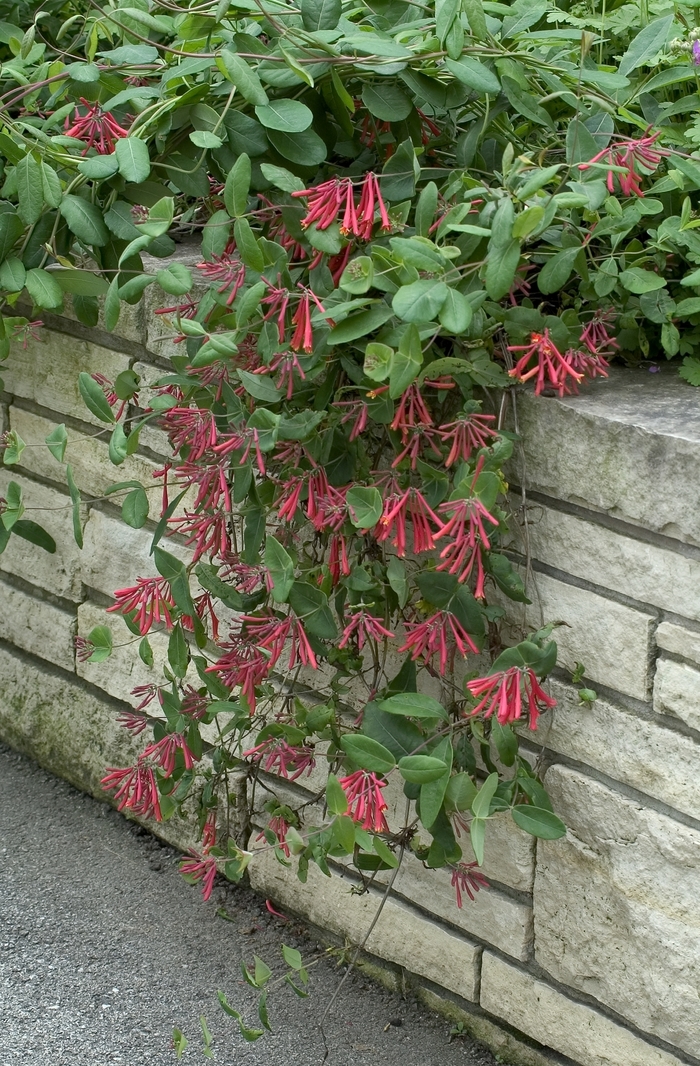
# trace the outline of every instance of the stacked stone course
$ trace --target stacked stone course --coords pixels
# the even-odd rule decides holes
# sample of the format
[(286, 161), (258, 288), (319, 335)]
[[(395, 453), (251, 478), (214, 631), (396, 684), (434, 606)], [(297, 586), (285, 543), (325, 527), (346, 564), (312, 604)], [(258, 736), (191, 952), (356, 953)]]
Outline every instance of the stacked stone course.
[[(580, 1066), (698, 1066), (700, 1062), (700, 620), (700, 416), (696, 394), (675, 377), (619, 370), (578, 397), (548, 399), (519, 394), (516, 413), (524, 447), (511, 472), (515, 519), (511, 550), (527, 577), (531, 606), (508, 605), (507, 625), (514, 636), (549, 619), (567, 623), (557, 631), (562, 668), (585, 663), (587, 684), (599, 692), (597, 703), (584, 705), (562, 669), (551, 683), (559, 707), (525, 748), (542, 761), (555, 808), (569, 826), (566, 839), (537, 845), (499, 815), (487, 840), (485, 871), (493, 885), (458, 911), (446, 871), (428, 871), (409, 857), (365, 949), (389, 971), (492, 1045), (508, 1063), (576, 1063)], [(22, 485), (28, 516), (43, 524), (59, 545), (53, 557), (14, 536), (0, 559), (0, 737), (95, 796), (106, 765), (127, 765), (137, 750), (115, 719), (133, 687), (155, 677), (130, 648), (118, 648), (104, 665), (76, 663), (72, 637), (108, 620), (118, 643), (130, 637), (121, 620), (102, 614), (114, 589), (154, 572), (149, 559), (151, 529), (128, 529), (104, 489), (132, 477), (149, 483), (164, 441), (157, 429), (143, 435), (143, 449), (117, 469), (108, 460), (107, 435), (82, 404), (76, 384), (81, 369), (112, 377), (132, 366), (150, 382), (166, 369), (172, 349), (151, 302), (127, 310), (114, 333), (85, 329), (69, 316), (48, 316), (41, 340), (13, 350), (0, 403), (0, 429), (16, 429), (28, 445), (17, 468), (0, 468), (0, 496), (11, 478)], [(359, 943), (368, 929), (383, 887), (361, 896), (348, 869), (329, 881), (313, 866), (306, 887), (267, 853), (250, 865), (253, 887), (336, 937)], [(44, 438), (58, 422), (66, 422), (70, 441), (66, 455), (83, 496), (84, 550), (75, 545), (64, 469), (43, 446)], [(191, 841), (191, 826), (173, 821), (157, 830), (180, 847)], [(157, 659), (166, 638), (152, 635)]]

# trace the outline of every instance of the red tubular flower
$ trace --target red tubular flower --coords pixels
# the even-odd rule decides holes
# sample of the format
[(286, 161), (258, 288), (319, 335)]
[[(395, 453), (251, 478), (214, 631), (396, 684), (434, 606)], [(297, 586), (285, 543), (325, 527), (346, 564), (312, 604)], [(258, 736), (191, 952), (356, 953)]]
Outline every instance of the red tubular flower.
[(581, 343), (594, 355), (603, 356), (612, 354), (612, 350), (621, 347), (616, 339), (610, 336), (607, 329), (612, 317), (612, 311), (595, 311), (594, 316), (584, 329), (581, 335)]
[(353, 425), (349, 437), (349, 441), (352, 442), (364, 432), (367, 424), (369, 411), (366, 402), (362, 399), (357, 399), (334, 402), (332, 406), (345, 411), (340, 420), (341, 424), (345, 424), (353, 420)]
[(206, 714), (209, 704), (206, 698), (196, 689), (191, 685), (186, 685), (180, 708), (180, 714), (184, 715), (195, 721), (200, 721)]
[(217, 834), (217, 812), (216, 808), (212, 808), (207, 813), (202, 831), (202, 848), (205, 853), (209, 852), (216, 844)]
[[(529, 345), (508, 346), (510, 352), (524, 352), (514, 367), (508, 372), (510, 376), (524, 382), (536, 376), (535, 393), (537, 396), (547, 387), (555, 388), (562, 396), (570, 388), (573, 392), (583, 376), (574, 369), (566, 357), (560, 353), (549, 335), (549, 330), (545, 329), (544, 334), (532, 333)], [(534, 357), (537, 361), (532, 368), (527, 369), (530, 362)], [(569, 377), (574, 380), (573, 386), (566, 382)]]
[(207, 668), (206, 672), (216, 673), (224, 685), (230, 689), (239, 686), (250, 708), (251, 714), (255, 712), (256, 698), (255, 689), (267, 676), (270, 670), (270, 659), (258, 648), (236, 636), (233, 640), (222, 645), (223, 654), (216, 663)]
[(106, 791), (117, 789), (114, 796), (119, 812), (127, 808), (139, 817), (153, 817), (157, 822), (162, 819), (154, 770), (140, 759), (135, 766), (121, 769), (109, 768), (101, 783)]
[(375, 211), (375, 207), (379, 211), (382, 231), (391, 231), (391, 223), (381, 193), (378, 178), (371, 172), (365, 176), (360, 201), (357, 212), (357, 225), (353, 233), (362, 239), (371, 240)]
[[(214, 601), (210, 593), (205, 592), (193, 600), (196, 614), (204, 625), (208, 620), (211, 630), (212, 640), (217, 641), (219, 637), (219, 620), (215, 612)], [(194, 631), (194, 622), (192, 618), (188, 616), (182, 616), (181, 623), (183, 628), (189, 631)]]
[(144, 731), (148, 723), (148, 720), (145, 714), (130, 710), (121, 711), (117, 718), (118, 724), (127, 729), (134, 738)]
[(401, 395), (393, 420), (390, 425), (393, 430), (400, 432), (403, 444), (408, 439), (409, 431), (417, 426), (434, 426), (434, 421), (426, 406), (419, 387), (415, 382)]
[(80, 662), (87, 662), (90, 658), (95, 650), (95, 645), (88, 639), (82, 636), (76, 636), (74, 639), (74, 644), (76, 655), (76, 659)]
[(70, 116), (66, 117), (64, 128), (65, 135), (84, 141), (87, 145), (80, 155), (85, 156), (90, 148), (94, 147), (98, 154), (110, 154), (114, 151), (116, 140), (128, 137), (129, 131), (120, 126), (109, 112), (103, 111), (98, 103), (92, 104), (84, 98), (80, 98), (80, 103), (89, 110), (82, 116), (76, 107), (72, 126)]
[[(671, 154), (667, 149), (653, 148), (660, 135), (660, 131), (652, 135), (648, 135), (638, 139), (622, 139), (604, 149), (587, 162), (578, 164), (579, 170), (584, 171), (604, 160), (607, 166), (624, 168), (626, 173), (618, 173), (610, 168), (606, 177), (607, 188), (611, 194), (615, 192), (615, 178), (624, 196), (632, 196), (643, 197), (644, 193), (641, 187), (643, 177), (654, 172), (663, 158)], [(643, 173), (637, 172), (638, 165)]]
[(264, 585), (271, 587), (269, 573), (264, 566), (244, 563), (237, 556), (231, 555), (225, 560), (225, 564), (219, 574), (220, 579), (230, 579), (235, 588), (246, 595), (250, 595), (257, 591)]
[(174, 452), (178, 453), (183, 449), (187, 449), (187, 461), (196, 462), (206, 454), (207, 450), (217, 443), (218, 433), (214, 416), (210, 410), (194, 407), (173, 407), (164, 412), (160, 420), (162, 426), (168, 435), (170, 444)]
[(346, 539), (342, 534), (336, 534), (330, 538), (330, 547), (328, 560), (328, 564), (332, 582), (334, 588), (338, 583), (341, 576), (349, 576), (351, 569), (348, 561)]
[(195, 545), (193, 561), (198, 561), (201, 556), (207, 554), (213, 557), (219, 556), (223, 557), (231, 551), (230, 526), (230, 516), (220, 510), (212, 514), (202, 513), (195, 513), (187, 511), (184, 517), (168, 519), (173, 532), (177, 532), (187, 537), (186, 545)]
[(265, 771), (295, 782), (305, 772), (310, 775), (316, 764), (314, 748), (308, 745), (289, 745), (285, 740), (270, 737), (255, 747), (243, 752), (243, 756), (261, 764)]
[(451, 879), (451, 884), (455, 890), (457, 907), (461, 910), (463, 901), (462, 893), (466, 893), (473, 903), (476, 895), (482, 886), (488, 888), (489, 884), (479, 870), (477, 861), (467, 863), (459, 863), (454, 867)]
[(463, 415), (453, 422), (442, 425), (439, 429), (439, 434), (442, 441), (450, 444), (450, 451), (444, 464), (448, 468), (459, 460), (467, 462), (474, 451), (486, 446), (495, 438), (496, 434), (490, 423), (495, 422), (495, 415), (472, 413)]
[(404, 623), (407, 637), (399, 652), (410, 651), (412, 661), (422, 657), (428, 662), (438, 654), (440, 674), (445, 674), (449, 658), (454, 660), (454, 645), (458, 648), (462, 656), (466, 656), (469, 652), (477, 654), (478, 650), (472, 639), (452, 613), (440, 610), (424, 621), (419, 623)]
[[(604, 356), (598, 353), (592, 355), (589, 351), (569, 349), (566, 353), (566, 357), (573, 369), (582, 374), (585, 378), (590, 380), (599, 377), (608, 377), (609, 364)], [(568, 392), (571, 391), (575, 392), (578, 390), (574, 389), (564, 389)]]
[(230, 462), (228, 456), (224, 455), (215, 463), (203, 465), (186, 461), (175, 468), (175, 473), (180, 480), (190, 485), (197, 485), (198, 489), (194, 503), (195, 510), (215, 511), (223, 504), (224, 510), (230, 513), (232, 509), (230, 491), (228, 481)]
[(344, 648), (354, 638), (357, 644), (358, 651), (362, 651), (367, 640), (375, 640), (379, 641), (385, 638), (394, 639), (394, 634), (384, 627), (381, 619), (360, 610), (350, 616), (350, 619), (344, 630), (338, 648)]
[(539, 713), (556, 706), (556, 701), (545, 693), (532, 669), (515, 666), (468, 682), (466, 686), (473, 696), (482, 697), (479, 703), (471, 712), (472, 716), (483, 712), (486, 719), (495, 712), (500, 725), (509, 724), (520, 719), (522, 713), (523, 691), (527, 699), (529, 729), (536, 730)]
[(217, 871), (216, 860), (213, 856), (200, 856), (192, 850), (191, 857), (180, 860), (179, 871), (193, 880), (202, 883), (203, 897), (204, 901), (208, 901), (212, 892)]
[(221, 294), (231, 289), (225, 305), (231, 306), (238, 292), (244, 283), (246, 268), (237, 255), (225, 251), (221, 256), (212, 255), (212, 261), (204, 261), (197, 263), (196, 267), (207, 281), (211, 282), (220, 281), (221, 285), (216, 291)]
[(152, 758), (155, 763), (163, 769), (165, 777), (170, 777), (175, 769), (175, 762), (178, 749), (182, 752), (186, 770), (191, 769), (196, 760), (188, 746), (183, 734), (175, 733), (166, 735), (160, 740), (152, 743), (143, 751), (143, 756)]
[(498, 520), (488, 512), (477, 496), (471, 498), (446, 501), (437, 509), (441, 514), (452, 515), (433, 537), (435, 541), (447, 536), (453, 539), (440, 553), (441, 563), (435, 568), (439, 571), (446, 570), (451, 574), (458, 575), (458, 582), (464, 582), (471, 574), (476, 563), (477, 574), (475, 594), (478, 598), (484, 597), (484, 584), (485, 576), (482, 557), (482, 550), (489, 550), (491, 546), (484, 522), (499, 526)]
[(389, 493), (385, 498), (383, 514), (374, 530), (374, 536), (378, 542), (386, 541), (393, 535), (392, 545), (396, 548), (399, 558), (406, 555), (406, 520), (410, 517), (412, 528), (413, 550), (416, 554), (434, 549), (435, 534), (431, 526), (431, 521), (438, 529), (443, 524), (430, 507), (422, 493), (417, 488), (410, 488), (403, 492), (397, 491)]
[(275, 385), (279, 390), (286, 390), (288, 400), (292, 399), (294, 388), (294, 372), (296, 371), (301, 379), (305, 381), (305, 374), (295, 351), (275, 353), (268, 367), (258, 367), (254, 373), (260, 374), (280, 372)]
[(307, 213), (301, 223), (302, 227), (306, 228), (312, 224), (319, 230), (327, 229), (336, 219), (341, 206), (349, 188), (352, 195), (352, 181), (348, 178), (340, 179), (336, 177), (318, 185), (290, 194), (296, 198), (305, 198), (307, 202)]
[(388, 784), (374, 773), (364, 770), (358, 770), (339, 781), (347, 799), (351, 818), (365, 829), (376, 833), (389, 832), (388, 826), (383, 812), (387, 809), (387, 804), (382, 795), (382, 790)]
[[(121, 417), (128, 403), (127, 400), (120, 401), (115, 390), (112, 382), (102, 374), (98, 373), (94, 373), (90, 375), (95, 382), (100, 386), (110, 407), (115, 408), (118, 404), (118, 409), (114, 416), (117, 422)], [(134, 393), (132, 398), (134, 403), (138, 404), (138, 394)]]
[(280, 344), (284, 344), (286, 332), (286, 314), (290, 298), (290, 294), (286, 288), (272, 286), (264, 277), (269, 290), (268, 295), (261, 300), (261, 305), (270, 308), (263, 316), (263, 321), (267, 321), (275, 314), (278, 328), (278, 339)]
[(293, 669), (297, 664), (308, 665), (314, 669), (318, 668), (316, 658), (301, 621), (292, 614), (288, 614), (284, 619), (273, 616), (242, 616), (241, 621), (245, 627), (245, 639), (270, 653), (270, 669), (276, 664), (281, 655), (287, 641), (291, 641), (291, 648), (288, 669)]
[(282, 494), (276, 504), (278, 518), (283, 521), (292, 522), (299, 506), (300, 498), (305, 486), (305, 476), (294, 475), (281, 485)]
[(320, 469), (314, 471), (309, 480), (309, 484), (307, 508), (307, 516), (318, 532), (329, 531), (338, 532), (347, 518), (347, 506), (345, 494), (348, 489), (340, 490), (336, 489), (329, 484), (324, 471)]
[[(41, 337), (38, 332), (44, 325), (43, 321), (39, 320), (33, 320), (22, 324), (18, 324), (13, 327), (13, 338), (22, 338), (22, 347), (25, 351), (28, 346), (28, 342), (30, 337), (36, 341), (40, 341)], [(350, 250), (350, 246), (347, 247), (348, 255)], [(337, 281), (333, 282), (337, 285)]]
[(162, 704), (161, 689), (154, 683), (138, 686), (131, 690), (131, 695), (140, 701), (136, 709), (137, 713), (143, 710), (158, 696), (158, 702)]
[(391, 229), (391, 223), (381, 193), (378, 178), (370, 171), (363, 180), (359, 204), (355, 206), (353, 181), (349, 178), (333, 178), (317, 186), (291, 193), (292, 197), (301, 197), (307, 199), (307, 213), (300, 224), (305, 228), (313, 224), (320, 230), (327, 229), (342, 214), (340, 230), (344, 236), (354, 236), (367, 241), (371, 238), (375, 212), (378, 209), (383, 230), (387, 231)]
[(175, 606), (168, 581), (162, 577), (152, 577), (150, 578), (138, 578), (135, 586), (117, 590), (114, 595), (115, 603), (107, 609), (108, 613), (130, 614), (135, 611), (134, 621), (142, 635), (147, 634), (154, 622), (163, 622), (168, 629), (172, 627), (171, 613)]
[[(267, 827), (268, 830), (275, 834), (277, 838), (277, 844), (286, 857), (290, 858), (290, 850), (286, 840), (286, 835), (290, 826), (281, 815), (276, 815), (269, 820)], [(265, 839), (265, 832), (263, 829), (256, 838), (256, 841)]]

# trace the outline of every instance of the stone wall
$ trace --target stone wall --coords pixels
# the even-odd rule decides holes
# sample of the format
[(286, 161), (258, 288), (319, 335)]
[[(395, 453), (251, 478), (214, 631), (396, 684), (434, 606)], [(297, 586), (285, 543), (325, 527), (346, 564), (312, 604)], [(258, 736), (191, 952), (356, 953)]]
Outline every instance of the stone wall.
[[(527, 749), (544, 763), (549, 791), (569, 830), (566, 839), (536, 845), (503, 817), (493, 819), (487, 839), (485, 869), (492, 886), (457, 911), (448, 875), (406, 860), (366, 949), (392, 981), (411, 984), (424, 999), (491, 1044), (507, 1063), (576, 1063), (582, 1066), (676, 1066), (700, 1063), (700, 709), (700, 413), (695, 392), (674, 377), (619, 370), (581, 395), (560, 400), (518, 395), (516, 414), (525, 449), (510, 473), (516, 511), (526, 498), (511, 548), (523, 566), (533, 604), (508, 610), (513, 635), (546, 619), (566, 623), (557, 633), (564, 668), (585, 663), (587, 684), (599, 692), (597, 703), (583, 706), (562, 671), (551, 684), (559, 706)], [(106, 765), (127, 765), (135, 749), (115, 720), (134, 686), (152, 679), (150, 670), (123, 647), (104, 665), (75, 663), (72, 637), (98, 623), (113, 590), (153, 571), (148, 559), (151, 531), (127, 528), (104, 489), (117, 480), (148, 479), (161, 460), (162, 437), (154, 430), (142, 437), (144, 448), (117, 470), (109, 463), (106, 434), (84, 407), (75, 384), (80, 369), (115, 376), (131, 365), (149, 381), (167, 366), (170, 344), (147, 305), (130, 309), (114, 333), (86, 329), (69, 317), (49, 317), (42, 338), (14, 351), (0, 404), (0, 428), (15, 428), (28, 444), (20, 466), (0, 471), (0, 496), (11, 476), (23, 486), (28, 513), (50, 531), (59, 546), (53, 557), (14, 537), (0, 559), (0, 737), (95, 796)], [(250, 866), (253, 886), (337, 938), (360, 942), (369, 927), (381, 889), (359, 897), (347, 869), (329, 881), (313, 867), (305, 888), (267, 853)], [(43, 440), (57, 422), (65, 422), (70, 440), (67, 455), (84, 498), (82, 553), (73, 541), (70, 504), (62, 466), (45, 449)], [(189, 839), (189, 826), (171, 822), (157, 831), (182, 847)], [(131, 639), (120, 620), (111, 619), (117, 642)]]

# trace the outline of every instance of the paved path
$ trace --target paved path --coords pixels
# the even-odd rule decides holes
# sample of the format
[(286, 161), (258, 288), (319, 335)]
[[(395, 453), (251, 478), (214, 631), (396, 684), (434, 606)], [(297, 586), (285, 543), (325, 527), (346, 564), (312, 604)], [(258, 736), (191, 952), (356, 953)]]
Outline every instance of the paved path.
[[(270, 1012), (275, 1034), (247, 1046), (216, 1002), (217, 987), (254, 1022), (255, 993), (241, 981), (239, 963), (257, 953), (272, 962), (282, 940), (301, 949), (307, 958), (315, 949), (300, 925), (270, 917), (257, 897), (245, 889), (217, 887), (208, 905), (177, 873), (177, 854), (110, 809), (49, 775), (24, 758), (0, 746), (0, 1066), (169, 1066), (177, 1061), (170, 1045), (174, 1025), (191, 1039), (182, 1063), (204, 1063), (199, 1018), (203, 1013), (214, 1036), (213, 1062), (222, 1066), (321, 1066), (324, 1048), (318, 1024), (327, 999), (340, 980), (340, 972), (325, 960), (313, 972), (311, 997), (301, 1001), (286, 987), (271, 998)], [(377, 988), (360, 974), (352, 974), (324, 1023), (332, 1066), (496, 1066), (490, 1052), (462, 1037), (448, 1044), (450, 1026), (413, 1001)], [(222, 903), (234, 920), (226, 922), (214, 913)]]

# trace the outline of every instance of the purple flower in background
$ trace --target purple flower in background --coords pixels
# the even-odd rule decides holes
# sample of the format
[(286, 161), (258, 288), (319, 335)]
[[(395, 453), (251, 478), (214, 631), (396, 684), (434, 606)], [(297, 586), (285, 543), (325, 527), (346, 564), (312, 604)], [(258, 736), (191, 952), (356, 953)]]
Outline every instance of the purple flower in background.
[(693, 64), (699, 67), (700, 63), (700, 40), (694, 40), (692, 46), (692, 56)]

